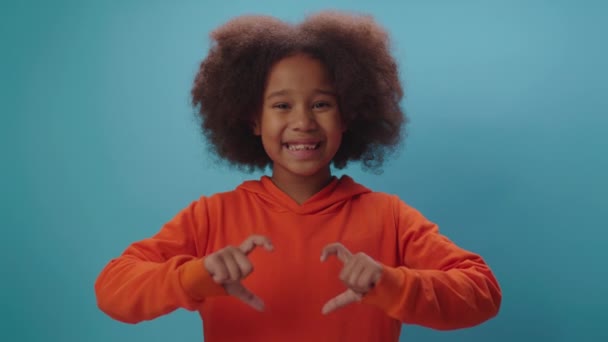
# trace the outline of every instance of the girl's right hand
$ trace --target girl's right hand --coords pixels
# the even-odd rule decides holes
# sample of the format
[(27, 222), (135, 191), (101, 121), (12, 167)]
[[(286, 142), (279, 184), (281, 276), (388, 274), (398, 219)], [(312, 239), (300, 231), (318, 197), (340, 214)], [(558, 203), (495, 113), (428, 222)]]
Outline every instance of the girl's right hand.
[(247, 256), (258, 246), (263, 246), (267, 251), (271, 251), (275, 248), (267, 237), (257, 235), (253, 235), (248, 238), (238, 247), (229, 246), (207, 256), (204, 260), (204, 265), (207, 270), (212, 276), (214, 281), (223, 286), (228, 294), (240, 299), (247, 304), (259, 311), (263, 311), (264, 307), (264, 302), (241, 284), (241, 280), (247, 277), (253, 271), (253, 267)]

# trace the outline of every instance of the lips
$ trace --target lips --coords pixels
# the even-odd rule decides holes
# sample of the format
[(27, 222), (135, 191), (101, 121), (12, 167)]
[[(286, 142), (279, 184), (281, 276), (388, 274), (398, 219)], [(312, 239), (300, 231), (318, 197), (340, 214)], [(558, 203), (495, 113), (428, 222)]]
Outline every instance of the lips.
[(302, 140), (290, 140), (283, 143), (283, 146), (290, 150), (291, 151), (308, 151), (315, 150), (319, 148), (321, 144), (321, 141), (317, 140), (308, 139), (304, 139)]
[(285, 145), (289, 150), (294, 151), (313, 150), (317, 149), (319, 147), (320, 143), (316, 143), (314, 144), (285, 144)]

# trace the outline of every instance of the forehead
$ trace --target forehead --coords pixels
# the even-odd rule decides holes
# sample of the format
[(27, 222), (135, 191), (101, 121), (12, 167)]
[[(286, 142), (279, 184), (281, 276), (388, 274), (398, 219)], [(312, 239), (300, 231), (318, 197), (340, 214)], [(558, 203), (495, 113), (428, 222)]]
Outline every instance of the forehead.
[(325, 88), (333, 88), (325, 65), (319, 60), (304, 54), (297, 54), (299, 55), (290, 56), (282, 59), (273, 65), (269, 72), (267, 80), (266, 93), (273, 91), (284, 89), (296, 89), (303, 90), (322, 87)]

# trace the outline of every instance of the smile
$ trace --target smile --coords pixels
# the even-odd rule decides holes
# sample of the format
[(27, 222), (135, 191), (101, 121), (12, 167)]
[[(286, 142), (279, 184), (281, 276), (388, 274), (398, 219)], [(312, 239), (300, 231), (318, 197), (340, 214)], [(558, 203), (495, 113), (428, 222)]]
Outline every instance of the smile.
[(284, 144), (285, 147), (292, 151), (314, 150), (318, 149), (320, 145), (320, 143), (315, 143), (317, 144)]

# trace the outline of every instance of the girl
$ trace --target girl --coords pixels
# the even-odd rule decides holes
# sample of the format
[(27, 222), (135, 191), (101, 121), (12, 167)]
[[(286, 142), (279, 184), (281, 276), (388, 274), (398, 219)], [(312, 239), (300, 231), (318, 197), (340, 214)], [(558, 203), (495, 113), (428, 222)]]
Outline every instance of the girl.
[(348, 176), (332, 176), (331, 166), (342, 170), (350, 161), (361, 161), (367, 169), (378, 169), (389, 151), (399, 144), (405, 118), (399, 104), (403, 95), (385, 31), (368, 17), (326, 12), (311, 16), (296, 26), (268, 17), (239, 17), (212, 32), (213, 44), (196, 77), (192, 93), (203, 131), (214, 151), (231, 165), (250, 170), (271, 168), (272, 175), (244, 182), (234, 190), (197, 199), (166, 223), (156, 235), (130, 245), (123, 254), (109, 262), (94, 285), (100, 310), (117, 320), (132, 323), (150, 320), (180, 308), (198, 311), (203, 321), (205, 341), (398, 341), (402, 322), (443, 330), (476, 326), (497, 315), (501, 301), (501, 289), (482, 257), (459, 247), (439, 233), (438, 226), (394, 195), (371, 191)]

